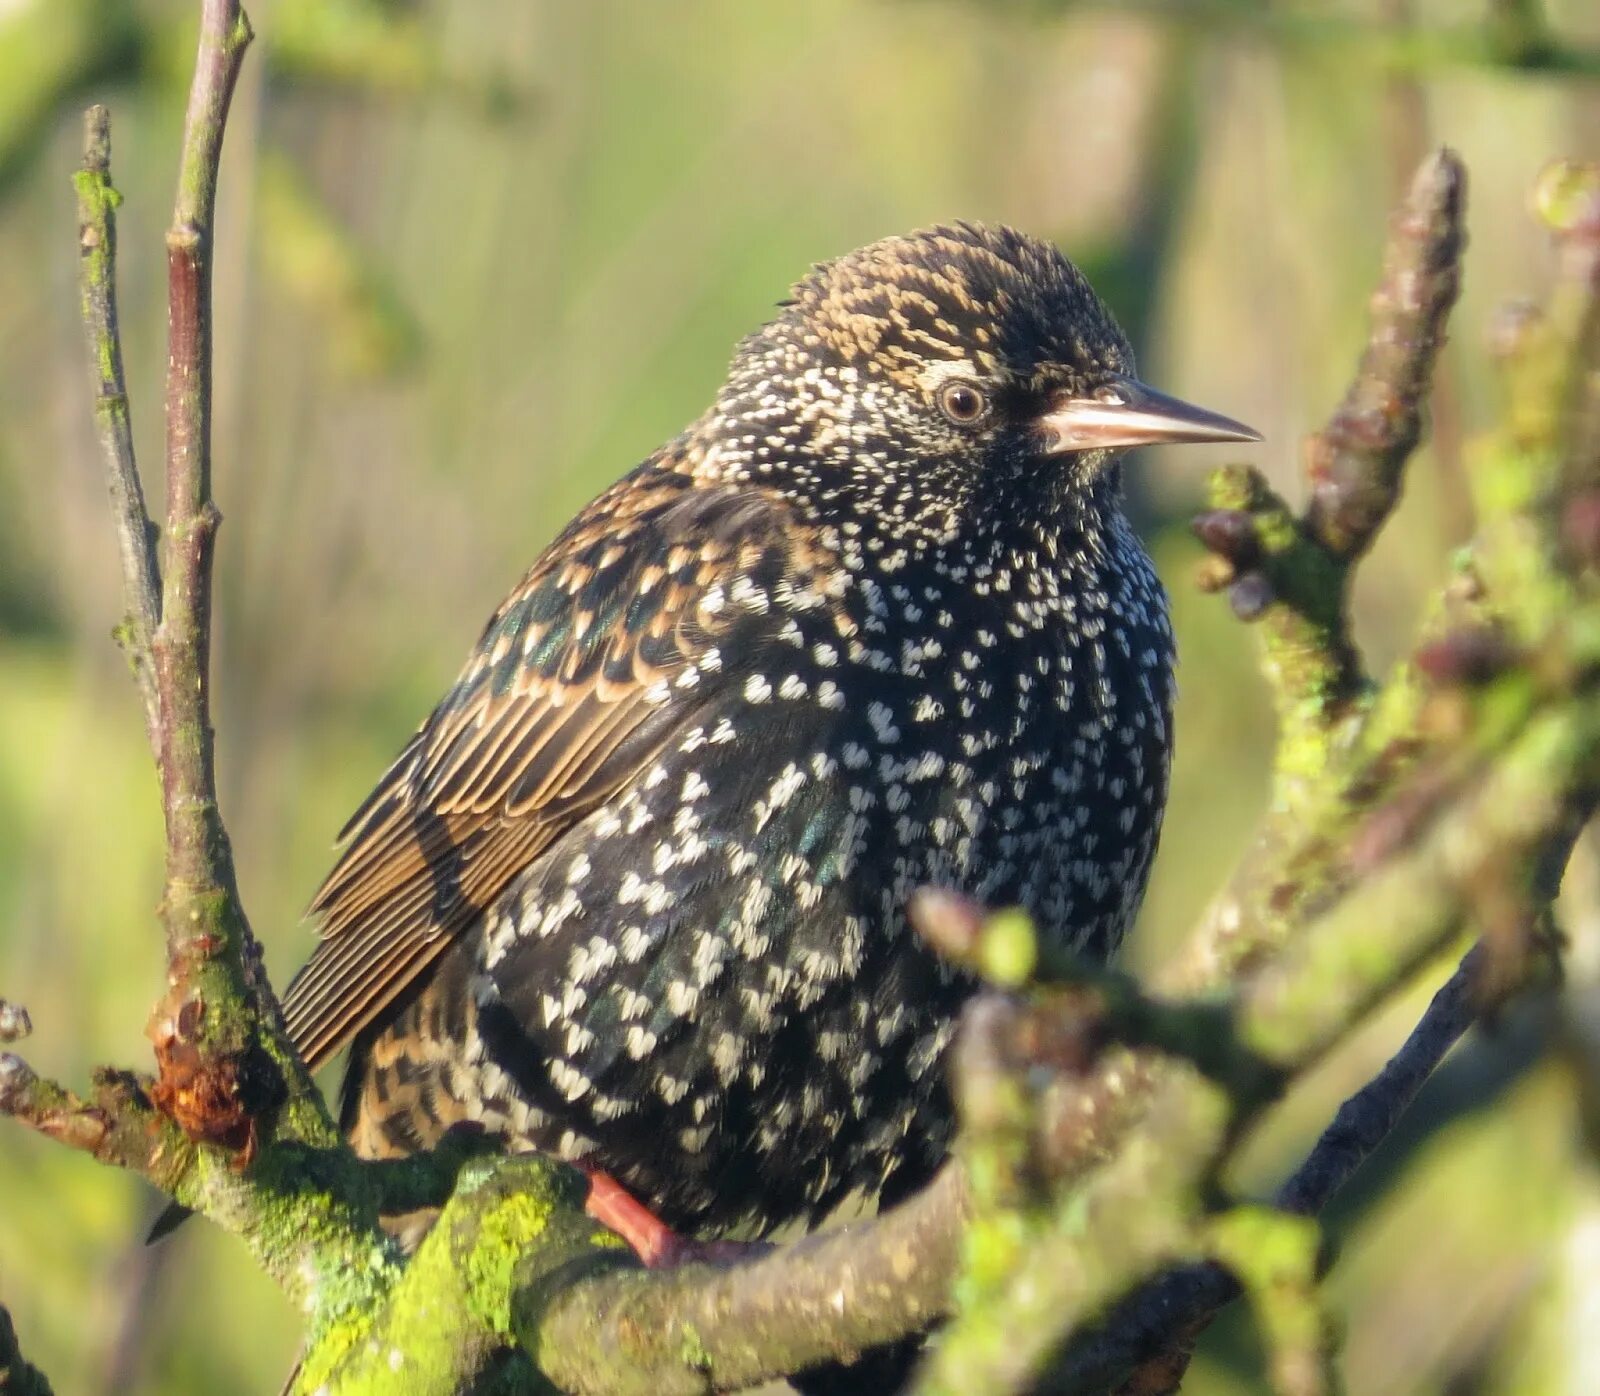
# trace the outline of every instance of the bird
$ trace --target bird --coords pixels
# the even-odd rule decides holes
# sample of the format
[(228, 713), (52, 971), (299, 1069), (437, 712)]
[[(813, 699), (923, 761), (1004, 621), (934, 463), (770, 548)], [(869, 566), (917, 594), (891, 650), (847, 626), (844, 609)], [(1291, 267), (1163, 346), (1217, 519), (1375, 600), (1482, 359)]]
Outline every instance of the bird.
[(350, 1046), (339, 1119), (355, 1152), (371, 1159), (410, 1155), (462, 1125), (581, 1166), (623, 1231), (635, 1212), (682, 1237), (760, 1236), (821, 1221), (845, 1203), (887, 1205), (928, 1180), (948, 1151), (955, 1123), (942, 1065), (974, 980), (922, 944), (907, 922), (907, 901), (924, 885), (1030, 912), (1043, 936), (1090, 957), (1109, 958), (1136, 916), (1158, 842), (1173, 750), (1174, 642), (1164, 590), (1122, 507), (1122, 453), (1142, 443), (1260, 440), (1250, 427), (1160, 393), (1138, 380), (1128, 339), (1080, 271), (1051, 244), (1005, 227), (956, 222), (881, 240), (812, 268), (764, 326), (742, 341), (708, 411), (577, 514), (493, 613), (459, 676), (344, 827), (337, 861), (310, 907), (321, 938), (282, 1000), (288, 1034), (312, 1069)]

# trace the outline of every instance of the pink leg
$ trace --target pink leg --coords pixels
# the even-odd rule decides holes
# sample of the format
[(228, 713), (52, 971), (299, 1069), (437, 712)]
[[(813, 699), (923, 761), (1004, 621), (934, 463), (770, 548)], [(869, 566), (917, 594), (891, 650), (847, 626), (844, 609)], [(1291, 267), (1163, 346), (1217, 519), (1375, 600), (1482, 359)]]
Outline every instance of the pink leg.
[(579, 1164), (592, 1183), (585, 1208), (588, 1214), (626, 1241), (647, 1269), (665, 1269), (688, 1263), (726, 1264), (764, 1254), (769, 1248), (766, 1244), (728, 1241), (699, 1242), (678, 1235), (606, 1173), (599, 1169)]

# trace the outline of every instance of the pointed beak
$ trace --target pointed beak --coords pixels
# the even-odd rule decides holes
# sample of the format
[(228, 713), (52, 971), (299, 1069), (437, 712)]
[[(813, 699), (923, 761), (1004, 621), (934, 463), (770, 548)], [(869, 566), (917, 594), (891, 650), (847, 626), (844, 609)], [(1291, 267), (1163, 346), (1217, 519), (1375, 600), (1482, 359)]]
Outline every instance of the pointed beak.
[(1261, 434), (1247, 425), (1156, 391), (1133, 378), (1117, 378), (1098, 387), (1090, 397), (1058, 397), (1036, 421), (1050, 454), (1164, 443), (1213, 443), (1263, 440)]

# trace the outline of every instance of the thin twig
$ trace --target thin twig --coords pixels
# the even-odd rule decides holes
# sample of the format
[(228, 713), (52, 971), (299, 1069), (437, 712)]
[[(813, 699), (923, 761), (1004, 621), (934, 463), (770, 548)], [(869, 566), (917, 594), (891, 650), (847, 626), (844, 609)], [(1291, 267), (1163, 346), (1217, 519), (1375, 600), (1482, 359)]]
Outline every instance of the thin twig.
[[(84, 270), (84, 310), (96, 374), (97, 403), (123, 546), (128, 644), (139, 672), (161, 783), (166, 833), (166, 883), (162, 911), (167, 936), (168, 986), (149, 1019), (159, 1070), (154, 1082), (103, 1072), (87, 1101), (38, 1078), (16, 1056), (1, 1058), (0, 1107), (32, 1126), (143, 1175), (170, 1194), (199, 1205), (250, 1240), (263, 1264), (299, 1299), (318, 1292), (318, 1269), (390, 1264), (376, 1220), (376, 1196), (339, 1140), (325, 1106), (285, 1037), (236, 888), (230, 844), (217, 807), (208, 697), (212, 543), (219, 516), (211, 499), (211, 254), (218, 171), (228, 107), (251, 31), (238, 0), (201, 0), (198, 50), (186, 119), (172, 225), (167, 233), (169, 342), (166, 406), (166, 550), (159, 597), (153, 543), (132, 452), (114, 302), (115, 193), (109, 182), (108, 121), (102, 108), (88, 114), (84, 169), (78, 179)], [(283, 1197), (270, 1188), (253, 1194), (245, 1170), (262, 1149), (299, 1151), (306, 1186)], [(221, 1145), (208, 1155), (190, 1143)], [(284, 1154), (262, 1162), (285, 1167)], [(320, 1186), (338, 1196), (313, 1198)]]
[(1305, 1215), (1319, 1215), (1396, 1126), (1437, 1067), (1478, 1016), (1473, 990), (1483, 954), (1475, 947), (1440, 988), (1402, 1046), (1371, 1081), (1343, 1104), (1302, 1165), (1280, 1188), (1275, 1200), (1277, 1207)]
[(156, 529), (148, 514), (135, 456), (116, 302), (116, 208), (121, 200), (110, 178), (110, 122), (106, 107), (95, 105), (85, 113), (83, 166), (73, 179), (78, 196), (81, 300), (95, 400), (94, 409), (106, 469), (122, 565), (126, 618), (118, 632), (140, 690), (151, 753), (159, 752), (159, 707), (151, 647), (160, 619), (160, 581), (155, 549)]

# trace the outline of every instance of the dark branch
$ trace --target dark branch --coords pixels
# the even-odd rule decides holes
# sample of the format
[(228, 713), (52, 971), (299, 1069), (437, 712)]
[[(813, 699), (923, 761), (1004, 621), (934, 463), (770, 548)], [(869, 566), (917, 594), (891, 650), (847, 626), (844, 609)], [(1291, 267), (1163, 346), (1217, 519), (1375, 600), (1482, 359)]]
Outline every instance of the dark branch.
[(1439, 1064), (1475, 1021), (1478, 1009), (1474, 988), (1483, 956), (1477, 949), (1469, 953), (1434, 997), (1407, 1039), (1376, 1077), (1343, 1104), (1304, 1162), (1279, 1190), (1274, 1202), (1282, 1209), (1306, 1215), (1320, 1214), (1398, 1124)]

